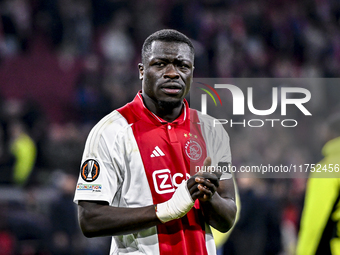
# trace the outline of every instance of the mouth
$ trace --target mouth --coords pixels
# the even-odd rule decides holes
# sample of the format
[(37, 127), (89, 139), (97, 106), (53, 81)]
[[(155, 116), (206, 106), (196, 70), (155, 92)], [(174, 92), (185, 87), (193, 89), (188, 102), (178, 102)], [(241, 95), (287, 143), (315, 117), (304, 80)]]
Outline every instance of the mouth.
[(183, 85), (182, 87), (179, 83), (175, 82), (169, 82), (165, 83), (165, 84), (161, 86), (161, 90), (166, 94), (171, 95), (176, 95), (180, 93), (183, 89)]

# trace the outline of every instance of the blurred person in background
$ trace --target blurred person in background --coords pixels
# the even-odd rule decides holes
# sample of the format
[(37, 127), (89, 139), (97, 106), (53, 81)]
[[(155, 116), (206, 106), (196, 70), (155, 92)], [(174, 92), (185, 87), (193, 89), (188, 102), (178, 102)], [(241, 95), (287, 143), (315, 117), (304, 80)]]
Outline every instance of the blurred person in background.
[(77, 217), (77, 209), (72, 200), (74, 192), (74, 188), (76, 184), (76, 177), (72, 174), (68, 174), (63, 172), (59, 172), (54, 174), (54, 179), (56, 183), (56, 186), (59, 192), (59, 196), (51, 203), (50, 212), (50, 221), (52, 224), (52, 229), (51, 250), (53, 255), (62, 255), (77, 254), (81, 252), (81, 248), (80, 231), (78, 226)]
[(92, 54), (85, 58), (84, 62), (84, 66), (82, 71), (79, 76), (76, 86), (76, 92), (75, 105), (77, 118), (79, 118), (79, 122), (83, 125), (88, 125), (92, 127), (95, 123), (97, 123), (100, 119), (111, 111), (111, 104), (110, 99), (106, 92), (103, 88), (103, 73), (99, 58), (94, 54)]
[(74, 169), (79, 163), (82, 153), (81, 145), (83, 144), (82, 133), (77, 127), (74, 123), (67, 123), (63, 125), (54, 124), (49, 126), (49, 131), (48, 135), (45, 140), (42, 149), (42, 157), (46, 167), (52, 171), (59, 170), (61, 169), (67, 173), (76, 175), (78, 173)]
[(7, 143), (5, 143), (5, 148), (10, 153), (13, 160), (13, 164), (11, 164), (11, 173), (5, 173), (12, 176), (11, 181), (14, 184), (19, 187), (23, 187), (27, 185), (34, 169), (37, 156), (37, 147), (35, 142), (30, 133), (29, 121), (25, 120), (25, 118), (28, 108), (26, 104), (21, 100), (15, 99), (4, 101), (3, 106), (4, 130), (7, 137)]
[(83, 55), (87, 54), (90, 50), (92, 39), (93, 27), (91, 21), (92, 13), (91, 4), (91, 0), (58, 0), (57, 3), (63, 30), (62, 36), (62, 40), (61, 44), (62, 48), (65, 53), (69, 53), (73, 55)]
[(279, 200), (273, 196), (273, 192), (270, 191), (270, 186), (267, 181), (251, 173), (247, 173), (237, 178), (240, 199), (242, 207), (240, 211), (240, 217), (236, 225), (234, 226), (232, 234), (224, 245), (222, 255), (272, 255), (279, 254), (282, 249), (281, 245), (280, 222), (281, 217), (280, 212)]
[[(325, 137), (327, 142), (322, 149), (322, 153), (324, 157), (315, 167), (315, 171), (310, 174), (307, 184), (304, 206), (302, 214), (301, 223), (297, 247), (296, 255), (326, 255), (331, 254), (333, 255), (340, 254), (340, 171), (340, 112), (329, 118), (327, 122), (327, 129)], [(318, 173), (316, 169), (322, 170)]]
[(36, 157), (37, 151), (35, 143), (32, 138), (28, 134), (23, 123), (19, 121), (16, 121), (10, 124), (11, 142), (11, 152), (14, 156), (15, 160), (13, 168), (13, 183), (18, 186), (23, 186), (27, 183), (30, 176), (34, 168)]
[(0, 2), (0, 63), (3, 56), (4, 57), (11, 57), (21, 52), (26, 52), (28, 49), (28, 43), (31, 38), (32, 32), (32, 23), (31, 8), (30, 4), (28, 0), (4, 0)]

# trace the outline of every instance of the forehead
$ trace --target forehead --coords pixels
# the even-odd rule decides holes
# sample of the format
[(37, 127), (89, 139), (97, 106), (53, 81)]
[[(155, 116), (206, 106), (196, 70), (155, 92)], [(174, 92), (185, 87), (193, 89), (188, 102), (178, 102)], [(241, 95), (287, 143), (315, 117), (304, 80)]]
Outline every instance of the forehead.
[(157, 41), (153, 41), (150, 48), (150, 54), (149, 58), (150, 60), (154, 58), (174, 58), (186, 60), (193, 62), (194, 58), (194, 54), (191, 52), (191, 48), (186, 43), (178, 42), (171, 42)]

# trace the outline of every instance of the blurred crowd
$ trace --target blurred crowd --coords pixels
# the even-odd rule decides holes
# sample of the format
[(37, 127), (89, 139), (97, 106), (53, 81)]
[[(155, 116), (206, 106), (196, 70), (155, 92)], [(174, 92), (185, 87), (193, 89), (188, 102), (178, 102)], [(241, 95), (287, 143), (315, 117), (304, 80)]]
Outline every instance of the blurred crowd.
[[(186, 1), (172, 0), (165, 1), (145, 0), (0, 0), (0, 192), (10, 194), (0, 198), (0, 254), (57, 254), (108, 254), (109, 239), (86, 239), (80, 234), (76, 219), (76, 206), (72, 203), (83, 147), (90, 128), (106, 114), (130, 101), (141, 87), (137, 66), (140, 61), (141, 46), (147, 36), (158, 29), (171, 28), (181, 31), (193, 40), (196, 52), (194, 77), (277, 78), (338, 78), (340, 74), (340, 2), (336, 0), (282, 0), (278, 1), (260, 0), (190, 0)], [(241, 217), (230, 238), (225, 245), (224, 254), (243, 255), (252, 250), (254, 254), (293, 254), (297, 235), (305, 188), (305, 179), (242, 179), (238, 180), (242, 204)], [(315, 84), (312, 88), (313, 102), (313, 122), (303, 122), (296, 128), (277, 133), (277, 129), (227, 128), (230, 136), (234, 164), (273, 163), (315, 163), (321, 158), (322, 136), (322, 120), (331, 113), (340, 110), (339, 99), (340, 87)], [(257, 87), (257, 96), (268, 96), (266, 88)], [(303, 117), (296, 113), (296, 118)]]

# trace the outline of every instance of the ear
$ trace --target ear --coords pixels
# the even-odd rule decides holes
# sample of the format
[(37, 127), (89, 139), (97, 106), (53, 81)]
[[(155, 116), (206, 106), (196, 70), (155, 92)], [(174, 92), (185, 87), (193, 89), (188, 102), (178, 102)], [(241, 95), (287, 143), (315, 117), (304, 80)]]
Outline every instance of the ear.
[(142, 80), (143, 80), (144, 72), (144, 68), (142, 63), (140, 63), (138, 64), (139, 74), (139, 79)]

